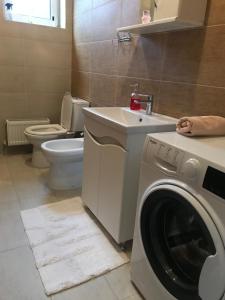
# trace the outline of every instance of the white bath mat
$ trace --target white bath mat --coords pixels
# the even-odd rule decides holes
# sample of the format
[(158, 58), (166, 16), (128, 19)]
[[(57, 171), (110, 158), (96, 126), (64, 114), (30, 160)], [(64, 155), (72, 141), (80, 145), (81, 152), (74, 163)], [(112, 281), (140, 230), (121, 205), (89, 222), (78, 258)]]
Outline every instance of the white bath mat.
[(85, 211), (80, 198), (75, 198), (66, 200), (32, 209), (26, 210), (21, 212), (23, 223), (30, 242), (39, 272), (47, 295), (50, 295), (65, 289), (78, 285), (128, 262), (129, 260), (126, 254), (116, 250), (95, 223)]

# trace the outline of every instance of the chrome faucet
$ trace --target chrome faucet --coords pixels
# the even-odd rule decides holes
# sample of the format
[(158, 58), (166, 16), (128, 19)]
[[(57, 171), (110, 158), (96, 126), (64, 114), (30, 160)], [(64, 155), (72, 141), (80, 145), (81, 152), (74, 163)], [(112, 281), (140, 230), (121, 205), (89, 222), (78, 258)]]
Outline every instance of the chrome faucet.
[(137, 94), (140, 98), (143, 97), (147, 98), (147, 100), (136, 100), (133, 102), (137, 103), (141, 103), (139, 104), (146, 103), (146, 115), (150, 115), (152, 114), (153, 100), (154, 96), (152, 95), (150, 95), (140, 94), (139, 93)]
[[(134, 88), (134, 92), (131, 94), (131, 98), (133, 97), (137, 98), (134, 101), (134, 103), (139, 104), (146, 103), (146, 115), (150, 115), (152, 114), (153, 100), (154, 96), (152, 95), (150, 95), (142, 94), (138, 92), (139, 88), (139, 84), (137, 82), (136, 84), (129, 85)], [(141, 97), (148, 98), (145, 100), (139, 100), (139, 98), (143, 98)]]

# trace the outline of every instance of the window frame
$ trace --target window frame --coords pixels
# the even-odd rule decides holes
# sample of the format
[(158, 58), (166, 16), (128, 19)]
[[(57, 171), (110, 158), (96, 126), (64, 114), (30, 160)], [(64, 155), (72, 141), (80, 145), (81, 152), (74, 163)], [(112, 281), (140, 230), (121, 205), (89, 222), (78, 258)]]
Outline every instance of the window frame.
[(24, 14), (19, 14), (13, 13), (13, 10), (8, 11), (6, 8), (6, 3), (11, 2), (13, 5), (13, 0), (9, 1), (5, 0), (4, 2), (3, 0), (3, 7), (5, 18), (8, 21), (19, 22), (28, 24), (32, 24), (45, 26), (54, 27), (61, 27), (61, 7), (62, 5), (61, 0), (49, 0), (51, 5), (50, 12), (50, 19), (35, 17), (30, 15)]

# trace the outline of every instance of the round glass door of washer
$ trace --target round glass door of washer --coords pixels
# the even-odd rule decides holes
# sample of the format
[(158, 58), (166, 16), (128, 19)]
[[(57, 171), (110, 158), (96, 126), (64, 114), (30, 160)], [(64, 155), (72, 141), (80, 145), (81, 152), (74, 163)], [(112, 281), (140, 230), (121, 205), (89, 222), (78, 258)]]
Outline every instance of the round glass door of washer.
[(142, 205), (140, 217), (140, 228), (141, 238), (146, 255), (153, 270), (162, 284), (176, 299), (183, 300), (220, 300), (225, 291), (225, 251), (223, 243), (219, 233), (214, 223), (209, 215), (196, 198), (188, 192), (179, 187), (171, 185), (162, 185), (154, 188), (148, 195)]

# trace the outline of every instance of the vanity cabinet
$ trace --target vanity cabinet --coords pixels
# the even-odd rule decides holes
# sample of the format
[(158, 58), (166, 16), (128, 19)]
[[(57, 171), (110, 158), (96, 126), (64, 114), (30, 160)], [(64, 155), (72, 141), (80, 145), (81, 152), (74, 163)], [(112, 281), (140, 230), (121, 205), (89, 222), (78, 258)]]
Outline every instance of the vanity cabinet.
[(155, 115), (147, 116), (143, 113), (127, 111), (127, 108), (88, 108), (84, 109), (84, 121), (85, 125), (84, 148), (83, 175), (82, 192), (82, 199), (84, 203), (91, 211), (119, 245), (133, 238), (138, 192), (139, 172), (143, 146), (145, 138), (147, 133), (164, 131), (174, 131), (177, 120), (161, 115)]
[(95, 139), (86, 129), (85, 132), (84, 159), (84, 174), (82, 198), (84, 202), (93, 213), (117, 242), (119, 242), (120, 238), (119, 234), (120, 230), (121, 208), (122, 207), (124, 182), (126, 165), (127, 153), (121, 146), (112, 144), (105, 144), (102, 140), (102, 144)]
[(85, 158), (83, 164), (83, 178), (84, 178), (82, 186), (83, 187), (82, 198), (85, 199), (85, 203), (92, 212), (97, 216), (98, 204), (98, 188), (99, 184), (100, 162), (100, 151), (101, 145), (91, 137), (92, 136), (86, 132), (88, 131), (85, 131), (85, 139), (84, 156)]

